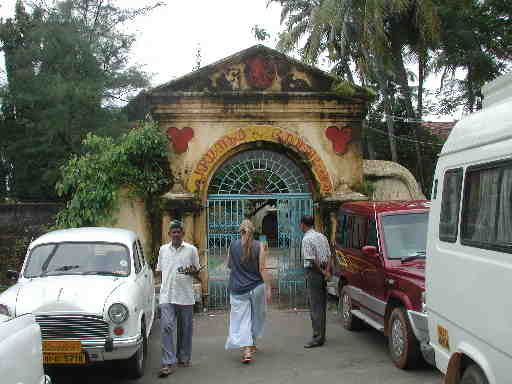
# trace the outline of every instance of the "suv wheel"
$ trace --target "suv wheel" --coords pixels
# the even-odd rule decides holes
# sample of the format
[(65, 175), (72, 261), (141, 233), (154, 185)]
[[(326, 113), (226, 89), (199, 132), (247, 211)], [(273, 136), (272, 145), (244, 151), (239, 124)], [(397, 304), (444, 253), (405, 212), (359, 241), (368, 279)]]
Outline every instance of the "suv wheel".
[(421, 356), (419, 343), (414, 334), (407, 318), (405, 311), (401, 306), (392, 311), (389, 321), (388, 344), (391, 357), (395, 365), (399, 368), (404, 369), (413, 368), (419, 363)]
[(346, 287), (343, 287), (340, 294), (339, 303), (339, 312), (341, 316), (343, 327), (348, 330), (352, 331), (361, 329), (364, 325), (363, 321), (355, 316), (351, 312), (353, 308), (352, 304), (352, 300), (350, 296), (347, 291)]
[(473, 364), (468, 367), (464, 372), (463, 376), (462, 377), (461, 384), (488, 384), (488, 381), (485, 375), (482, 371), (477, 365)]

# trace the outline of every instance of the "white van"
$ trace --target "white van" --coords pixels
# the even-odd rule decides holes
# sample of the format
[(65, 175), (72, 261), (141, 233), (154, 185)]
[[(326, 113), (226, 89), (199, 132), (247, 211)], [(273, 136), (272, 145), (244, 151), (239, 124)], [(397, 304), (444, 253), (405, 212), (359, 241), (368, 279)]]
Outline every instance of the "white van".
[(484, 105), (482, 110), (457, 123), (444, 145), (437, 164), (434, 181), (427, 242), (426, 295), (425, 303), (428, 314), (430, 343), (434, 346), (436, 365), (446, 375), (445, 384), (493, 384), (512, 383), (512, 128), (512, 74), (507, 74), (483, 87)]

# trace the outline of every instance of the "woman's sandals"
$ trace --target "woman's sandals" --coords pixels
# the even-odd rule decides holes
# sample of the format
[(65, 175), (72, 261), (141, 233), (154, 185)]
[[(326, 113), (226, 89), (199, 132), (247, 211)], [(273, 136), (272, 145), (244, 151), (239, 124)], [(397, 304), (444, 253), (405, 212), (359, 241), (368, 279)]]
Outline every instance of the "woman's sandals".
[(243, 353), (242, 359), (242, 363), (247, 364), (251, 362), (253, 354), (255, 354), (258, 350), (256, 346), (250, 346), (242, 348), (241, 349)]
[(242, 363), (244, 364), (248, 364), (251, 362), (252, 358), (252, 353), (253, 355), (252, 348), (250, 347), (245, 347), (243, 350)]

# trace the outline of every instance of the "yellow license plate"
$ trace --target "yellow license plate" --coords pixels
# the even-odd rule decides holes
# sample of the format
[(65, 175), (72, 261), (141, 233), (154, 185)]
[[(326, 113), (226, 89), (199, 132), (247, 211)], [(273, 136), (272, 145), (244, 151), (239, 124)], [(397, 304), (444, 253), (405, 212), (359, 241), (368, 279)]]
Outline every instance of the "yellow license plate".
[(51, 353), (78, 354), (81, 352), (81, 344), (80, 340), (43, 340), (43, 352), (47, 353)]
[(43, 353), (43, 364), (67, 364), (71, 365), (80, 364), (86, 364), (86, 356), (84, 352), (79, 353)]

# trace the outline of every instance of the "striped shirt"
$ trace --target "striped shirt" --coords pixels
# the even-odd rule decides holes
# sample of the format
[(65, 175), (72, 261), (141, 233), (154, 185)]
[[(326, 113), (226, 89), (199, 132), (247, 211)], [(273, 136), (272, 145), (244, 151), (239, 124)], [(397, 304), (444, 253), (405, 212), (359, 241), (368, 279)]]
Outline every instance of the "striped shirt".
[(323, 266), (329, 262), (331, 254), (329, 243), (325, 235), (314, 230), (315, 229), (309, 229), (304, 235), (302, 241), (302, 255), (304, 262), (304, 267), (310, 267), (313, 260), (317, 266)]

